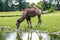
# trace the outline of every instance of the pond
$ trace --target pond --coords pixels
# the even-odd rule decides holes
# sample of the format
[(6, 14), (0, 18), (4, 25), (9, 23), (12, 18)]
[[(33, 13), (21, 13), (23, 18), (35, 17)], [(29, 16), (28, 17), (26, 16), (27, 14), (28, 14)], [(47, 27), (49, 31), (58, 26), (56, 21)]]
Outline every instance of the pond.
[(31, 30), (27, 31), (17, 31), (19, 32), (15, 31), (7, 32), (3, 33), (5, 32), (0, 32), (0, 40), (60, 40), (60, 35), (58, 35), (47, 33), (37, 30)]

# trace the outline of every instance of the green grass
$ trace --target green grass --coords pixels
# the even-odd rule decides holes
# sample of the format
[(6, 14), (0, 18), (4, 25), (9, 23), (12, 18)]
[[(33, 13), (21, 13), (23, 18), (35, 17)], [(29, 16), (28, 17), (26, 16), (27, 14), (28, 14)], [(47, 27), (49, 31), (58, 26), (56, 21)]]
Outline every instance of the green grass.
[[(36, 28), (35, 26), (36, 26), (38, 18), (37, 20), (37, 16), (32, 18), (31, 17), (32, 21), (31, 19), (33, 27), (32, 29), (39, 30), (44, 30), (42, 31), (48, 30), (49, 32), (53, 32), (60, 31), (60, 12), (59, 11), (55, 11), (54, 13), (49, 14), (45, 14), (41, 16), (42, 22), (41, 26)], [(16, 20), (21, 16), (16, 16), (18, 17), (0, 17), (0, 27), (4, 26), (7, 27), (8, 26), (13, 28), (14, 27), (15, 29), (16, 25), (15, 27)], [(20, 28), (24, 28), (28, 29), (30, 28), (27, 28), (27, 24), (26, 20), (25, 20), (21, 23)], [(8, 14), (8, 13), (11, 14), (21, 14), (23, 12), (9, 12), (5, 14), (9, 15)], [(4, 13), (6, 12), (1, 13), (3, 12), (0, 12), (1, 16), (2, 14), (5, 15)]]
[(8, 16), (13, 15), (19, 15), (23, 13), (18, 11), (13, 11), (11, 12), (0, 12), (0, 16), (7, 16), (10, 15)]

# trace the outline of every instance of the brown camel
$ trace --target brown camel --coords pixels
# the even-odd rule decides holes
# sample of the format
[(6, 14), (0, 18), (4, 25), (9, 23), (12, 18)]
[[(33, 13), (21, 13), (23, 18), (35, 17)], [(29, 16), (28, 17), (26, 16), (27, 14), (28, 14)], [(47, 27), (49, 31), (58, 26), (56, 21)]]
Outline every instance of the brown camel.
[(36, 26), (36, 27), (41, 24), (42, 20), (41, 22), (41, 18), (42, 10), (37, 8), (38, 7), (30, 7), (32, 8), (26, 7), (28, 8), (25, 8), (22, 14), (22, 16), (18, 19), (16, 24), (17, 28), (18, 29), (21, 22), (24, 21), (25, 18), (27, 21), (28, 27), (32, 28), (31, 20), (31, 16), (32, 17), (38, 16), (38, 22)]

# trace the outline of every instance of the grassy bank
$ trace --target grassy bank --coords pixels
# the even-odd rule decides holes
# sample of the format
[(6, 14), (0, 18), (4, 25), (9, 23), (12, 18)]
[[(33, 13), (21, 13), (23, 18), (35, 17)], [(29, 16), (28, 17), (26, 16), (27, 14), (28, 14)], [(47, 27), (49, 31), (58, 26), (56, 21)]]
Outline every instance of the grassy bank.
[[(43, 31), (48, 30), (50, 32), (60, 31), (60, 12), (58, 11), (56, 12), (55, 10), (55, 12), (50, 14), (46, 14), (42, 15), (41, 20), (42, 18), (42, 22), (41, 26), (36, 28), (35, 25), (36, 27), (37, 21), (37, 16), (32, 18), (31, 17), (32, 21), (31, 19), (33, 27), (32, 29), (45, 30)], [(0, 27), (3, 27), (1, 26), (7, 27), (8, 26), (13, 28), (14, 27), (15, 29), (16, 26), (15, 25), (16, 21), (20, 16), (15, 17), (17, 16), (13, 17), (0, 17)], [(8, 14), (12, 15), (13, 13), (13, 15), (17, 14), (21, 14), (23, 12), (5, 12), (7, 13), (3, 12), (0, 12), (0, 16), (6, 15), (10, 15)], [(20, 28), (24, 28), (29, 29), (27, 28), (27, 24), (26, 20), (25, 20), (21, 23)]]
[(18, 11), (13, 11), (11, 12), (0, 12), (0, 16), (6, 16), (17, 15), (21, 15), (23, 13)]

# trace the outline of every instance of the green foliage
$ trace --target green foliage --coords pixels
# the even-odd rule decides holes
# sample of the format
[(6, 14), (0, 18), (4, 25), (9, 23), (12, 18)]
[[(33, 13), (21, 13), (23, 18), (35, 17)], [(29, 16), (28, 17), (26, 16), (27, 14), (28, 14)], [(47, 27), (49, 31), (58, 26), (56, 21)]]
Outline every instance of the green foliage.
[[(0, 11), (15, 11), (20, 10), (20, 11), (24, 9), (26, 9), (24, 8), (31, 6), (29, 7), (36, 6), (40, 9), (46, 11), (44, 10), (49, 10), (47, 11), (51, 12), (55, 9), (56, 10), (60, 10), (60, 3), (59, 5), (60, 0), (53, 0), (57, 2), (57, 4), (56, 5), (54, 4), (52, 4), (52, 0), (49, 0), (49, 3), (44, 0), (39, 2), (38, 3), (38, 4), (33, 3), (29, 4), (30, 3), (24, 2), (27, 0), (15, 0), (15, 3), (12, 2), (12, 0), (6, 0), (3, 2), (0, 0)], [(54, 5), (56, 6), (52, 6)], [(16, 4), (17, 3), (19, 4)]]
[(29, 6), (31, 7), (35, 6), (35, 3), (31, 3)]
[(53, 12), (54, 8), (53, 10), (53, 5), (47, 2), (40, 1), (40, 2), (37, 3), (39, 4), (35, 5), (40, 9), (45, 10), (43, 11), (48, 10), (48, 12)]
[(30, 4), (24, 1), (26, 0), (19, 0), (19, 9), (20, 11), (27, 7), (27, 6)]
[(8, 6), (8, 0), (5, 1), (7, 2), (3, 2), (0, 0), (0, 11), (8, 11), (9, 7)]
[(0, 1), (0, 11), (2, 11), (2, 4), (1, 0)]
[(44, 8), (44, 2), (40, 1), (40, 3), (39, 1), (37, 5), (36, 5), (38, 8), (43, 10)]
[[(20, 10), (20, 11), (24, 9), (24, 8), (28, 6), (29, 3), (25, 2), (25, 0), (15, 0), (14, 4), (12, 1), (13, 0), (6, 0), (3, 2), (0, 0), (0, 11), (13, 11)], [(18, 4), (17, 5), (17, 3), (18, 3)]]
[(54, 9), (51, 5), (51, 8), (47, 11), (50, 13), (54, 11)]
[(29, 7), (29, 3), (25, 2), (23, 2), (21, 8), (21, 9), (25, 9), (28, 5)]

